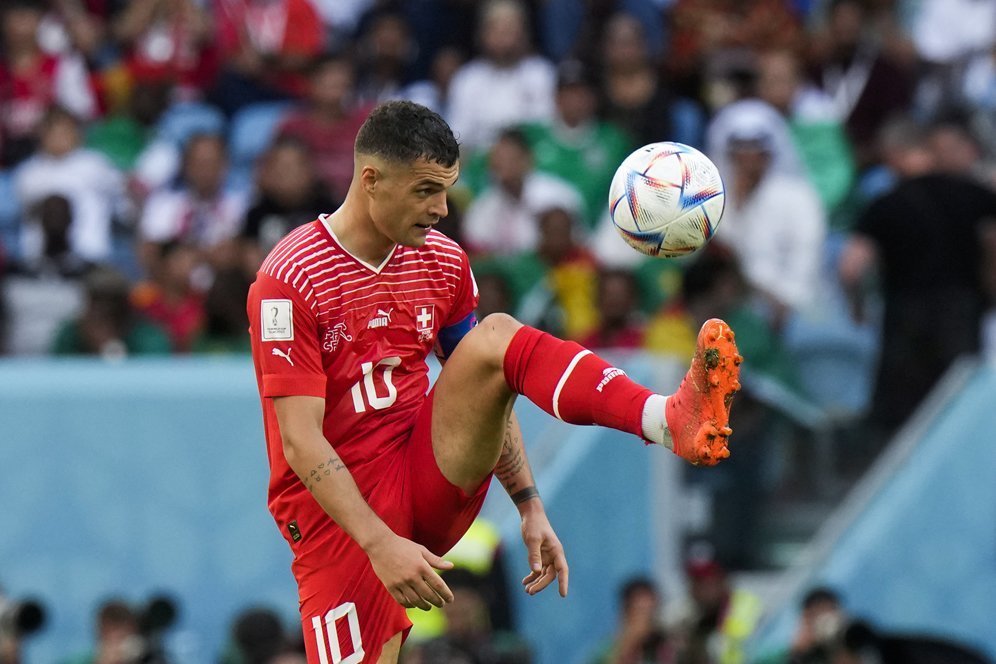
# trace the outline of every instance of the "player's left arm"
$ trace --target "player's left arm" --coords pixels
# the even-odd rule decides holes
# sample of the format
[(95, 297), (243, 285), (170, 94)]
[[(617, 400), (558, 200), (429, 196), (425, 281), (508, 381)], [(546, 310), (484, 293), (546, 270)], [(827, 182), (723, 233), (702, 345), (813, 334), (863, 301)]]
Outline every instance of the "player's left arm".
[(530, 573), (521, 580), (526, 592), (532, 596), (547, 587), (554, 579), (558, 579), (559, 592), (562, 597), (566, 597), (568, 590), (569, 568), (563, 546), (549, 522), (535, 483), (525, 450), (522, 433), (516, 416), (513, 412), (507, 424), (504, 436), (502, 452), (495, 468), (495, 475), (515, 504), (521, 519), (521, 533), (527, 549)]
[[(522, 433), (516, 415), (512, 413), (505, 429), (502, 452), (493, 472), (515, 504), (521, 519), (521, 532), (527, 549), (530, 572), (522, 581), (527, 593), (536, 594), (558, 579), (560, 596), (566, 596), (568, 589), (568, 566), (564, 550), (548, 519), (536, 486), (524, 447)], [(435, 351), (440, 363), (444, 363), (462, 339), (478, 323), (474, 311), (478, 303), (478, 291), (467, 256), (463, 254), (462, 274), (455, 299), (457, 305), (450, 320), (439, 330)]]
[[(527, 593), (534, 595), (558, 579), (561, 598), (567, 596), (568, 567), (564, 549), (547, 516), (529, 464), (518, 418), (512, 413), (506, 426), (501, 453), (495, 466), (495, 475), (515, 505), (522, 520), (522, 538), (529, 556), (529, 574), (521, 581)], [(447, 358), (466, 333), (470, 331), (476, 323), (475, 315), (471, 314), (458, 323), (440, 330), (436, 354), (441, 364), (445, 364)]]

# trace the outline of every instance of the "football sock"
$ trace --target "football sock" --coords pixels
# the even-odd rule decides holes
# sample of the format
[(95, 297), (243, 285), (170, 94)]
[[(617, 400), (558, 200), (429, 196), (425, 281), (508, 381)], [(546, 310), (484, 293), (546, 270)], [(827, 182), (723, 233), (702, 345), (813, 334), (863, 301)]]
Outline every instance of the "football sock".
[(643, 408), (642, 423), (642, 434), (645, 439), (664, 446), (673, 450), (673, 441), (671, 433), (667, 426), (666, 419), (666, 409), (668, 397), (658, 394), (653, 394), (647, 400)]
[(650, 399), (654, 394), (651, 390), (634, 382), (621, 370), (574, 342), (561, 340), (529, 326), (522, 326), (512, 338), (504, 356), (504, 372), (507, 383), (514, 392), (525, 396), (546, 412), (568, 423), (583, 425), (597, 424), (641, 436), (653, 442), (663, 443), (664, 429), (664, 397)]

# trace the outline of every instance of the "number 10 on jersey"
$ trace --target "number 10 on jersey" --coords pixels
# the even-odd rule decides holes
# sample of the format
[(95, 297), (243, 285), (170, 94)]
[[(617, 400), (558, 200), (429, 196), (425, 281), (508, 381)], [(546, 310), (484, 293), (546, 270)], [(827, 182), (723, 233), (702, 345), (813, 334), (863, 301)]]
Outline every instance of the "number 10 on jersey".
[[(363, 413), (369, 407), (375, 410), (383, 410), (394, 404), (397, 398), (397, 389), (394, 385), (391, 378), (393, 369), (401, 364), (401, 357), (391, 356), (380, 360), (376, 363), (364, 361), (361, 365), (362, 378), (351, 387), (351, 394), (355, 413)], [(378, 374), (387, 394), (383, 396), (379, 395), (375, 379)]]

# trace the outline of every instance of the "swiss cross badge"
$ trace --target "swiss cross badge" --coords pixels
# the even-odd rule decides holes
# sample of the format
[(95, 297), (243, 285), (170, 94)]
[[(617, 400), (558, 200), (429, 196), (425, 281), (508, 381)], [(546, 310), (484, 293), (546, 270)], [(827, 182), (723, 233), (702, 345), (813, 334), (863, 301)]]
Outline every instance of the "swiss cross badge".
[(422, 343), (432, 340), (433, 336), (434, 318), (434, 304), (423, 304), (415, 306), (415, 312), (416, 330), (419, 334), (419, 342)]

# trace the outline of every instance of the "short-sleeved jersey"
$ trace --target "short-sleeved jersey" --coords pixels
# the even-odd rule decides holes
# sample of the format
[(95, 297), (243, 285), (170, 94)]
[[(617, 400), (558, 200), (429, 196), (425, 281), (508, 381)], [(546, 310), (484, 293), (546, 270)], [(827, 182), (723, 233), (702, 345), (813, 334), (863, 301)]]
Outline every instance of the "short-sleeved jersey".
[(278, 243), (263, 263), (247, 298), (252, 351), (261, 396), (270, 465), (269, 506), (281, 529), (292, 519), (301, 519), (302, 511), (320, 509), (286, 462), (271, 398), (298, 394), (325, 398), (324, 434), (364, 492), (367, 480), (376, 481), (378, 457), (405, 442), (429, 387), (427, 356), (437, 345), (439, 332), (471, 317), (478, 300), (468, 258), (455, 242), (433, 230), (421, 248), (396, 246), (380, 266), (371, 266), (345, 251), (323, 217), (296, 229)]

